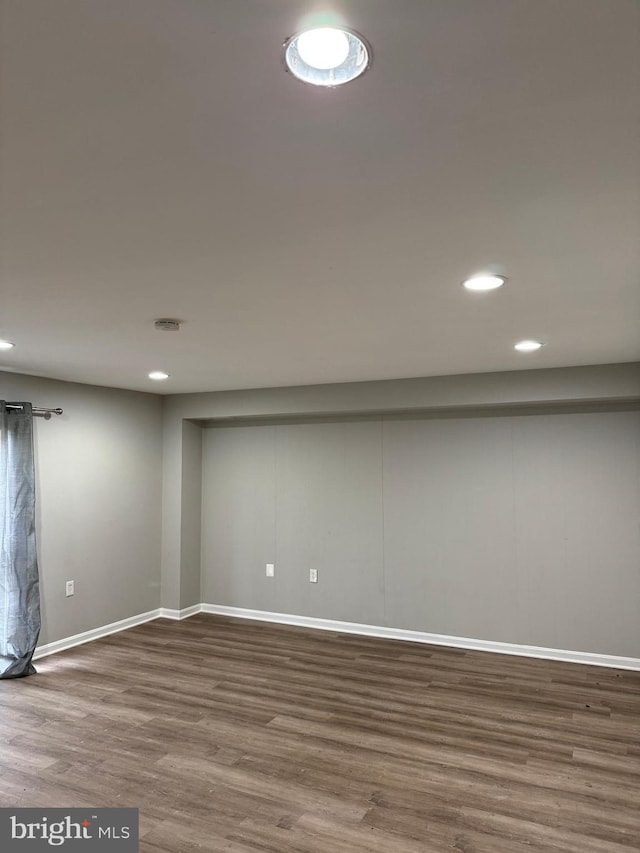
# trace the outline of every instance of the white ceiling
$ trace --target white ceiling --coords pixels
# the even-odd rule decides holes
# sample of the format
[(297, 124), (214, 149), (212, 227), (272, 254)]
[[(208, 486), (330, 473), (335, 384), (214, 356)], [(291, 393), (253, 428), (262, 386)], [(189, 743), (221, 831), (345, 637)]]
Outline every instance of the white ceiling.
[[(639, 3), (634, 0), (347, 0), (339, 4), (277, 0), (1, 0), (2, 266), (0, 285), (0, 335), (17, 343), (13, 351), (0, 354), (0, 368), (98, 384), (168, 393), (633, 361), (640, 359)], [(282, 41), (319, 12), (330, 12), (366, 36), (374, 49), (373, 67), (360, 79), (336, 91), (308, 88), (283, 70)], [(508, 275), (508, 286), (492, 294), (468, 294), (459, 284), (468, 274), (490, 267)], [(535, 356), (515, 353), (513, 342), (537, 336), (549, 344)], [(167, 316), (185, 320), (179, 334), (156, 332), (152, 320)], [(164, 385), (146, 379), (147, 371), (162, 368), (172, 375)]]

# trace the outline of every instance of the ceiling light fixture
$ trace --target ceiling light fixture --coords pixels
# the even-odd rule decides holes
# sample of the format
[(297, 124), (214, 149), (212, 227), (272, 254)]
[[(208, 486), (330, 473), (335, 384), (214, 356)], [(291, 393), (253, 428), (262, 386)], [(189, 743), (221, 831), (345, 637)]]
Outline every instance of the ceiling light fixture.
[(539, 350), (544, 344), (535, 340), (528, 340), (523, 340), (515, 344), (514, 347), (517, 351), (527, 353), (533, 352)]
[(471, 277), (464, 281), (463, 285), (467, 290), (476, 291), (490, 291), (502, 287), (507, 279), (503, 276), (491, 274), (478, 274)]
[(349, 41), (344, 31), (334, 28), (318, 28), (301, 33), (298, 38), (297, 45), (300, 58), (310, 66), (319, 70), (328, 70), (337, 68), (345, 61), (349, 53)]
[(165, 380), (169, 378), (169, 374), (165, 372), (161, 371), (153, 371), (148, 374), (149, 378), (156, 381), (160, 381)]
[(6, 340), (0, 340), (0, 350), (8, 350), (13, 348), (14, 344), (13, 343)]
[(333, 87), (349, 82), (364, 73), (371, 64), (371, 48), (362, 37), (353, 31), (342, 27), (316, 27), (297, 34), (288, 39), (284, 45), (284, 56), (286, 67), (296, 78), (316, 86)]

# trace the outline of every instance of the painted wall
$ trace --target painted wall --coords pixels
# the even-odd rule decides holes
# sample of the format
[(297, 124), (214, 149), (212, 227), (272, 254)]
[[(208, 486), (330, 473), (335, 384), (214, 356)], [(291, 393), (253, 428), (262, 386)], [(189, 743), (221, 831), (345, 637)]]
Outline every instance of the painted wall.
[(201, 603), (201, 509), (202, 475), (202, 449), (203, 439), (201, 427), (188, 421), (183, 421), (183, 430), (181, 475), (182, 479), (181, 500), (181, 537), (180, 541), (182, 569), (180, 587), (180, 610)]
[[(563, 415), (504, 414), (505, 407), (611, 405), (640, 400), (640, 363), (496, 374), (160, 397), (0, 372), (0, 396), (66, 408), (63, 417), (36, 423), (39, 540), (44, 616), (42, 644), (159, 607), (182, 608), (201, 601), (308, 615), (638, 657), (639, 653), (635, 613), (638, 596), (638, 412), (567, 414), (569, 424), (603, 424), (577, 441), (561, 426)], [(325, 417), (324, 422), (256, 425), (256, 418)], [(430, 479), (428, 472), (442, 467), (447, 454), (470, 463)], [(462, 528), (454, 526), (455, 511), (466, 503), (473, 511)], [(264, 562), (277, 562), (276, 580), (264, 579)], [(309, 567), (320, 569), (321, 583), (312, 587), (307, 580)], [(486, 478), (467, 479), (486, 456)], [(76, 580), (76, 596), (64, 598), (64, 580)], [(475, 594), (479, 583), (484, 609), (465, 605)], [(466, 568), (469, 553), (483, 570), (475, 575)], [(471, 415), (476, 426), (466, 439), (464, 424)], [(470, 501), (485, 488), (493, 500)], [(456, 426), (434, 439), (441, 422)], [(443, 479), (452, 493), (433, 490)], [(531, 520), (526, 513), (527, 501), (536, 507)], [(530, 423), (526, 439), (513, 438)], [(450, 557), (438, 564), (438, 548)], [(511, 459), (503, 441), (510, 434)], [(487, 535), (488, 521), (500, 535)], [(515, 495), (509, 508), (507, 483)], [(592, 484), (589, 471), (600, 472)]]
[[(379, 422), (361, 422), (206, 429), (205, 433), (203, 475), (203, 602), (384, 625), (381, 466), (381, 431)], [(276, 563), (276, 578), (265, 577), (265, 563)], [(309, 584), (309, 568), (319, 569), (320, 583)]]
[(168, 422), (177, 418), (216, 419), (263, 418), (268, 417), (346, 415), (472, 408), (472, 409), (522, 405), (567, 405), (640, 401), (640, 362), (629, 363), (539, 369), (388, 380), (174, 395), (165, 398), (165, 412)]
[(369, 416), (392, 413), (497, 410), (502, 407), (575, 406), (640, 402), (640, 363), (615, 364), (408, 379), (178, 395), (168, 395), (163, 401), (162, 603), (167, 608), (181, 608), (189, 601), (192, 585), (192, 546), (185, 541), (184, 513), (192, 519), (187, 526), (193, 529), (193, 499), (182, 490), (185, 483), (184, 471), (198, 467), (201, 451), (192, 431), (185, 433), (184, 422), (240, 422), (262, 418), (334, 416)]
[[(451, 417), (387, 417), (368, 420), (213, 427), (204, 430), (202, 557), (204, 602), (328, 618), (437, 633), (640, 658), (640, 620), (636, 617), (640, 591), (640, 414), (639, 410)], [(265, 563), (276, 563), (276, 578), (265, 578)], [(319, 584), (309, 584), (309, 568), (319, 569)]]
[[(162, 405), (159, 396), (64, 382), (9, 373), (0, 373), (0, 398), (47, 407), (63, 407), (64, 415), (48, 420), (34, 419), (37, 490), (37, 531), (40, 568), (43, 622), (40, 645), (160, 607), (160, 552), (162, 437)], [(75, 579), (75, 596), (65, 598), (65, 580)]]

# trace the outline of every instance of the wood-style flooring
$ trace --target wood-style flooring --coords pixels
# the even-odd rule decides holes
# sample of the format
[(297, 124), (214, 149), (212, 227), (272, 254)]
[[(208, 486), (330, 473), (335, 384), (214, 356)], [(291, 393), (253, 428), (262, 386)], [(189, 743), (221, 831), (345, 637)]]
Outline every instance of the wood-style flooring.
[(180, 622), (158, 620), (39, 661), (37, 676), (0, 683), (0, 806), (140, 807), (141, 853), (206, 850), (230, 853), (366, 853), (627, 853), (640, 850), (640, 673), (421, 645), (203, 615)]

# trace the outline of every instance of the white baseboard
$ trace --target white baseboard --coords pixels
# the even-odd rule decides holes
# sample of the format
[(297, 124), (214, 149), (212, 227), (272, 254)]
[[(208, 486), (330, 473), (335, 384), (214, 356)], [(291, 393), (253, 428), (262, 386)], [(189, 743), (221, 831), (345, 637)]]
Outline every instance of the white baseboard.
[(565, 650), (451, 636), (394, 628), (278, 613), (218, 605), (201, 604), (200, 612), (310, 628), (382, 638), (496, 653), (631, 670), (640, 670), (640, 659), (586, 652)]
[(38, 647), (34, 655), (34, 660), (86, 643), (158, 618), (181, 620), (201, 612), (253, 620), (352, 634), (473, 650), (630, 670), (640, 671), (640, 659), (627, 657), (557, 649), (443, 635), (396, 628), (376, 626), (364, 624), (203, 603), (179, 610), (160, 608), (47, 644)]
[(158, 617), (176, 620), (181, 620), (201, 612), (202, 604), (197, 604), (181, 610), (164, 608), (160, 608)]
[(181, 620), (201, 612), (201, 604), (193, 606), (179, 610), (160, 608), (103, 626), (47, 644), (42, 645), (37, 647), (33, 657), (34, 660), (86, 643), (158, 618), (166, 618), (174, 620)]
[(161, 609), (156, 609), (93, 629), (50, 643), (42, 645), (37, 647), (33, 657), (34, 660), (98, 639), (158, 618), (161, 614)]

